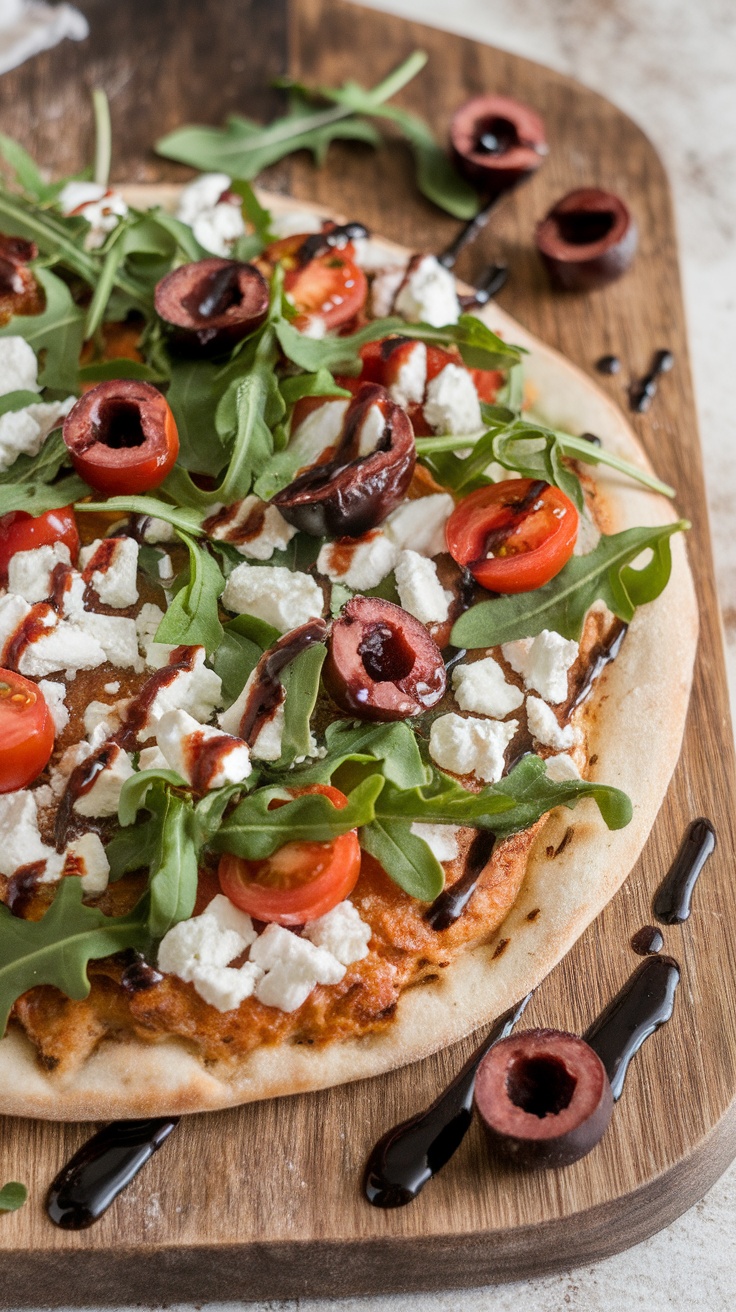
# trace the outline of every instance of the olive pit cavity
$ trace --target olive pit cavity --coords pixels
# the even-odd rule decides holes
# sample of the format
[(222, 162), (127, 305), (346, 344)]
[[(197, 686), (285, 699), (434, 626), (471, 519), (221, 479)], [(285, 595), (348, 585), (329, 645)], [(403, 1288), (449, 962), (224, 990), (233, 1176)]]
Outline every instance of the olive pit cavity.
[(369, 676), (377, 683), (384, 682), (396, 683), (409, 675), (415, 663), (415, 655), (402, 634), (389, 624), (381, 623), (374, 626), (362, 641), (358, 649), (364, 667)]
[(541, 1118), (557, 1115), (569, 1106), (578, 1082), (560, 1059), (551, 1056), (519, 1057), (512, 1065), (506, 1078), (506, 1088), (510, 1101), (527, 1114)]
[(111, 398), (102, 402), (99, 409), (96, 440), (113, 450), (131, 449), (144, 445), (146, 438), (142, 425), (140, 408), (136, 403), (117, 398)]

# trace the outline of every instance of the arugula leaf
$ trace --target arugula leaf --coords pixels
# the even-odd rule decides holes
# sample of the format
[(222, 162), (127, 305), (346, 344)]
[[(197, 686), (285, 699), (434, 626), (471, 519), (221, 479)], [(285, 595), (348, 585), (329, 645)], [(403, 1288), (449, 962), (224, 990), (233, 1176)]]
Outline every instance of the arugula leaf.
[(360, 831), (360, 845), (377, 860), (393, 881), (409, 895), (422, 901), (433, 901), (444, 888), (444, 871), (428, 845), (423, 839), (411, 832), (411, 822), (393, 819), (388, 826), (377, 819)]
[(0, 1212), (5, 1213), (9, 1213), (17, 1210), (25, 1204), (28, 1196), (28, 1191), (26, 1186), (19, 1182), (9, 1182), (0, 1189)]
[(255, 192), (246, 179), (232, 179), (229, 190), (240, 197), (242, 204), (241, 208), (245, 219), (252, 225), (253, 232), (238, 240), (233, 251), (233, 258), (248, 260), (261, 253), (266, 246), (276, 240), (276, 236), (271, 227), (272, 215), (260, 202)]
[[(11, 511), (26, 511), (32, 515), (37, 516), (51, 509), (57, 509), (75, 502), (79, 497), (87, 495), (90, 491), (88, 485), (76, 475), (71, 475), (52, 485), (35, 482), (5, 482), (0, 485), (0, 516)], [(77, 509), (86, 508), (82, 505), (77, 505)]]
[(38, 203), (45, 203), (54, 197), (61, 188), (61, 183), (48, 184), (43, 178), (34, 160), (19, 143), (3, 134), (0, 134), (0, 153), (12, 171), (16, 183), (28, 198)]
[(523, 349), (506, 343), (489, 329), (483, 321), (470, 315), (462, 314), (457, 323), (438, 328), (423, 324), (410, 324), (396, 316), (370, 322), (354, 334), (340, 337), (311, 338), (299, 332), (285, 319), (278, 320), (273, 327), (286, 357), (308, 372), (315, 372), (322, 368), (345, 373), (358, 363), (361, 346), (394, 333), (422, 341), (457, 345), (468, 368), (504, 369), (518, 362)]
[(82, 999), (88, 996), (90, 987), (86, 968), (90, 960), (105, 957), (128, 947), (143, 949), (149, 944), (145, 908), (140, 904), (124, 917), (108, 917), (96, 908), (83, 905), (81, 879), (67, 876), (60, 881), (54, 900), (41, 920), (34, 922), (14, 917), (5, 906), (0, 905), (0, 1035), (4, 1032), (12, 1005), (19, 996), (37, 985), (45, 984), (57, 987), (70, 998)]
[(504, 811), (491, 827), (499, 838), (527, 829), (543, 815), (561, 804), (573, 810), (579, 801), (589, 797), (594, 800), (607, 827), (612, 831), (626, 827), (630, 822), (633, 812), (631, 801), (624, 792), (612, 786), (584, 780), (552, 781), (547, 774), (544, 761), (532, 753), (523, 758), (509, 774), (493, 787), (497, 793), (513, 798), (513, 810)]
[(45, 210), (41, 210), (35, 202), (27, 202), (17, 195), (12, 195), (0, 187), (0, 222), (4, 230), (35, 242), (43, 255), (65, 265), (91, 286), (95, 284), (99, 269), (99, 258), (83, 250), (83, 240), (89, 228), (88, 222), (80, 217), (65, 218)]
[(628, 462), (602, 446), (598, 447), (593, 443), (581, 437), (577, 437), (556, 429), (555, 433), (561, 453), (570, 458), (594, 465), (603, 464), (620, 472), (647, 487), (667, 497), (674, 497), (675, 493), (673, 488), (645, 470)]
[(37, 355), (43, 350), (39, 379), (41, 386), (56, 389), (68, 393), (77, 391), (79, 357), (83, 341), (85, 312), (74, 303), (66, 283), (49, 270), (34, 264), (32, 272), (45, 293), (45, 309), (38, 315), (13, 315), (9, 322), (0, 328), (0, 336), (23, 336)]
[(193, 813), (191, 803), (158, 783), (146, 799), (147, 808), (160, 817), (160, 839), (156, 854), (150, 868), (149, 900), (150, 904), (148, 926), (151, 937), (160, 938), (175, 924), (192, 916), (195, 906), (198, 883), (198, 850), (193, 837)]
[(202, 517), (201, 513), (190, 507), (174, 506), (155, 497), (143, 495), (112, 497), (103, 502), (84, 502), (75, 506), (75, 511), (104, 512), (108, 511), (149, 516), (159, 518), (170, 524), (178, 531), (197, 536), (202, 533), (201, 523)]
[(92, 93), (93, 110), (95, 123), (95, 150), (93, 172), (93, 180), (99, 185), (107, 187), (110, 173), (112, 141), (111, 123), (108, 98), (104, 90), (100, 88), (93, 88)]
[[(80, 383), (95, 383), (109, 380), (128, 379), (159, 383), (168, 382), (168, 375), (163, 374), (160, 370), (148, 364), (125, 357), (117, 357), (112, 359), (99, 361), (80, 367), (78, 374)], [(167, 401), (171, 397), (167, 392)]]
[[(369, 823), (374, 818), (374, 803), (384, 784), (383, 776), (371, 775), (349, 793), (346, 806), (338, 810), (324, 794), (306, 794), (293, 799), (282, 787), (274, 786), (260, 788), (241, 801), (226, 819), (212, 841), (212, 847), (217, 851), (227, 851), (250, 860), (264, 859), (289, 841), (330, 841), (341, 834)], [(273, 800), (281, 800), (289, 804), (270, 809)]]
[(422, 761), (416, 736), (407, 724), (400, 722), (390, 724), (356, 725), (351, 721), (335, 721), (327, 727), (325, 734), (326, 757), (292, 772), (299, 785), (308, 782), (328, 782), (346, 762), (366, 763), (377, 762), (384, 776), (401, 790), (427, 784), (432, 774)]
[[(600, 598), (619, 619), (629, 622), (638, 606), (658, 597), (667, 585), (671, 570), (671, 535), (689, 528), (689, 521), (681, 520), (662, 526), (634, 528), (612, 535), (603, 535), (594, 550), (583, 556), (573, 556), (558, 575), (545, 585), (531, 592), (510, 595), (481, 603), (469, 609), (455, 624), (450, 635), (453, 646), (469, 648), (486, 647), (536, 635), (544, 629), (554, 630), (567, 638), (580, 638), (587, 610)], [(648, 548), (654, 552), (651, 559), (644, 567), (632, 568), (632, 562)]]
[[(91, 338), (102, 322), (121, 268), (130, 257), (143, 255), (147, 257), (156, 256), (170, 265), (176, 250), (176, 244), (165, 226), (150, 214), (139, 215), (134, 211), (126, 218), (121, 220), (113, 231), (105, 248), (102, 266), (87, 313), (85, 327), (85, 338)], [(144, 285), (140, 288), (142, 301), (148, 300), (151, 309), (155, 282), (148, 280), (149, 286)], [(129, 275), (134, 279), (139, 271), (134, 261), (129, 269)], [(164, 270), (155, 267), (156, 275)]]
[(310, 722), (319, 691), (321, 670), (327, 653), (324, 644), (314, 643), (308, 647), (284, 668), (280, 676), (280, 681), (285, 691), (284, 714), (281, 754), (274, 768), (282, 768), (292, 763), (296, 758), (308, 756), (312, 746), (310, 728)]
[(225, 705), (230, 706), (236, 701), (242, 691), (249, 676), (255, 668), (265, 649), (245, 635), (236, 627), (239, 619), (248, 617), (237, 617), (237, 619), (225, 625), (222, 640), (212, 659), (212, 667), (222, 681), (222, 694)]
[(56, 429), (48, 435), (36, 456), (19, 455), (8, 469), (0, 473), (0, 484), (49, 483), (55, 478), (62, 466), (71, 463), (69, 452), (63, 440), (60, 429)]
[(183, 468), (216, 477), (227, 463), (227, 450), (215, 426), (214, 415), (224, 388), (221, 381), (222, 367), (207, 360), (172, 360), (170, 368), (170, 385), (166, 395), (176, 420), (180, 445), (178, 462)]
[(38, 403), (41, 398), (38, 393), (28, 390), (17, 390), (7, 393), (0, 397), (0, 416), (10, 412), (15, 412), (24, 408), (29, 405)]
[(417, 185), (421, 193), (441, 209), (460, 220), (469, 220), (477, 214), (480, 207), (479, 195), (468, 181), (462, 177), (452, 163), (447, 153), (438, 143), (426, 123), (413, 113), (393, 106), (372, 111), (395, 122), (409, 143), (415, 160)]
[(492, 458), (508, 470), (516, 471), (526, 478), (541, 479), (561, 489), (582, 513), (584, 507), (584, 498), (580, 481), (574, 472), (563, 460), (564, 452), (555, 434), (543, 428), (536, 428), (522, 420), (511, 425), (495, 435), (492, 441)]
[(290, 405), (305, 397), (315, 397), (326, 398), (330, 397), (345, 398), (350, 398), (351, 394), (348, 390), (339, 386), (329, 370), (323, 367), (315, 373), (308, 373), (285, 378), (279, 382), (279, 389), (285, 403)]
[(221, 645), (224, 631), (219, 617), (218, 600), (225, 586), (225, 580), (217, 563), (209, 551), (179, 528), (176, 532), (189, 551), (189, 573), (187, 581), (171, 599), (155, 635), (155, 642), (179, 645), (203, 645), (210, 656)]

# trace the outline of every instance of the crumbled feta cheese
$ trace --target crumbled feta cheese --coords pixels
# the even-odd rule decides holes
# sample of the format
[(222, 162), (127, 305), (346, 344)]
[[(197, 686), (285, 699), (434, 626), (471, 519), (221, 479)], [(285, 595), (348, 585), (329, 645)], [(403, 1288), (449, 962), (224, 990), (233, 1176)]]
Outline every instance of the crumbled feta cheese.
[(412, 550), (404, 550), (399, 555), (395, 572), (397, 589), (402, 607), (425, 625), (446, 622), (453, 593), (443, 588), (439, 580), (434, 562)]
[(431, 726), (429, 750), (432, 758), (441, 768), (459, 775), (472, 773), (483, 782), (494, 783), (500, 779), (504, 771), (506, 749), (518, 729), (518, 722), (514, 720), (503, 722), (473, 717), (465, 718), (455, 713), (448, 713), (437, 718)]
[(558, 783), (580, 779), (580, 772), (574, 760), (569, 754), (564, 753), (546, 758), (545, 763), (548, 779)]
[(78, 180), (72, 180), (65, 185), (57, 198), (57, 203), (65, 216), (80, 215), (90, 223), (90, 230), (85, 239), (85, 248), (94, 249), (103, 244), (108, 233), (116, 227), (120, 219), (129, 213), (127, 204), (119, 194), (102, 184)]
[(168, 931), (159, 945), (158, 964), (160, 969), (193, 984), (198, 994), (211, 1005), (223, 1012), (232, 1010), (253, 993), (254, 987), (263, 970), (249, 961), (237, 969), (229, 966), (230, 962), (242, 954), (256, 938), (250, 917), (236, 908), (222, 895), (217, 895), (200, 916), (181, 922)]
[(110, 695), (114, 695), (118, 693), (121, 685), (119, 681), (115, 680), (107, 683), (103, 686), (103, 690)]
[(85, 613), (84, 600), (86, 592), (86, 585), (82, 576), (78, 571), (70, 568), (65, 577), (65, 588), (63, 596), (59, 598), (60, 612), (66, 618), (76, 622)]
[[(36, 798), (27, 789), (0, 794), (0, 874), (10, 877), (19, 867), (41, 861), (47, 861), (58, 855), (42, 841), (38, 827)], [(59, 871), (61, 866), (60, 860), (57, 864)]]
[(565, 700), (568, 694), (568, 671), (575, 662), (579, 653), (579, 646), (576, 641), (563, 638), (560, 634), (544, 629), (537, 636), (503, 644), (502, 653), (514, 671), (522, 676), (526, 687), (532, 689), (548, 702), (557, 704)]
[(238, 197), (230, 198), (227, 194), (231, 181), (227, 174), (212, 173), (204, 174), (184, 188), (181, 194), (177, 214), (178, 218), (192, 228), (196, 238), (205, 249), (220, 257), (228, 257), (233, 245), (246, 231), (242, 213), (242, 203)]
[(379, 404), (373, 404), (367, 410), (359, 427), (358, 440), (358, 457), (365, 457), (375, 452), (384, 438), (386, 431), (386, 420)]
[(427, 376), (427, 350), (425, 342), (411, 342), (411, 347), (401, 351), (399, 364), (394, 380), (388, 388), (392, 400), (404, 408), (413, 403), (420, 403), (424, 398)]
[(23, 597), (29, 604), (36, 604), (50, 597), (52, 589), (52, 573), (59, 564), (71, 565), (69, 548), (62, 541), (51, 544), (46, 544), (34, 549), (16, 552), (10, 559), (8, 566), (8, 590)]
[(322, 615), (324, 603), (322, 591), (316, 581), (307, 574), (281, 567), (253, 566), (245, 563), (236, 567), (230, 575), (222, 596), (222, 605), (235, 614), (248, 614), (266, 621), (283, 633)]
[(170, 769), (168, 761), (158, 746), (145, 748), (140, 751), (138, 759), (138, 768), (140, 771)]
[(396, 296), (404, 280), (405, 274), (405, 267), (390, 267), (379, 270), (375, 275), (371, 283), (370, 294), (371, 311), (374, 318), (380, 319), (388, 317), (393, 313)]
[[(11, 592), (0, 596), (0, 666), (2, 662), (2, 651), (30, 613), (32, 607), (21, 597)], [(49, 624), (53, 625), (55, 618), (49, 611)]]
[(324, 948), (345, 967), (364, 958), (368, 953), (368, 945), (372, 932), (371, 926), (362, 921), (356, 907), (347, 899), (337, 905), (324, 915), (306, 924), (302, 935), (319, 948)]
[(108, 886), (110, 866), (103, 845), (97, 833), (87, 832), (69, 843), (64, 854), (64, 875), (77, 875), (81, 877), (82, 889), (86, 895), (103, 893)]
[(105, 653), (100, 643), (92, 636), (84, 633), (72, 623), (61, 621), (56, 625), (48, 627), (48, 632), (37, 638), (24, 650), (18, 663), (19, 672), (27, 677), (38, 679), (63, 670), (68, 678), (72, 678), (79, 669), (95, 669), (105, 663)]
[(96, 700), (91, 701), (85, 708), (83, 719), (85, 732), (95, 748), (114, 734), (121, 726), (125, 711), (129, 703), (128, 699), (123, 699), (116, 704), (112, 705)]
[(347, 543), (327, 543), (320, 550), (316, 564), (317, 571), (326, 576), (333, 582), (339, 582), (356, 591), (363, 591), (376, 587), (390, 574), (396, 563), (397, 553), (395, 545), (386, 535), (376, 529), (362, 537)]
[(65, 704), (66, 689), (63, 684), (55, 681), (41, 680), (38, 685), (41, 692), (46, 702), (53, 721), (56, 735), (60, 735), (68, 725), (70, 717), (69, 712)]
[(387, 268), (387, 262), (392, 256), (392, 252), (379, 240), (375, 240), (369, 237), (355, 237), (352, 242), (354, 253), (354, 261), (365, 271), (374, 273)]
[(97, 594), (101, 603), (114, 608), (124, 608), (133, 605), (138, 599), (137, 576), (139, 546), (135, 539), (128, 537), (97, 539), (92, 544), (81, 549), (79, 558), (85, 579)]
[(132, 668), (141, 671), (143, 663), (139, 655), (135, 620), (126, 617), (105, 615), (86, 611), (75, 619), (76, 627), (96, 640), (104, 650), (106, 661), (120, 668)]
[(155, 635), (163, 618), (163, 612), (160, 607), (153, 603), (148, 602), (143, 605), (135, 620), (136, 629), (139, 643), (146, 665), (150, 668), (155, 670), (163, 667), (167, 664), (172, 653), (176, 649), (174, 645), (154, 642)]
[(348, 399), (336, 398), (326, 402), (309, 413), (292, 434), (288, 449), (296, 454), (305, 468), (314, 464), (327, 448), (337, 445), (341, 436), (346, 412), (350, 403)]
[(150, 517), (145, 520), (143, 532), (144, 543), (150, 544), (171, 543), (177, 542), (177, 536), (174, 527), (167, 521), (154, 517)]
[[(222, 508), (215, 508), (205, 526), (205, 530), (212, 538), (229, 542), (244, 556), (261, 561), (270, 559), (275, 549), (284, 549), (298, 530), (286, 521), (275, 506), (266, 504), (254, 495), (250, 495), (229, 507), (229, 514), (224, 518), (220, 512)], [(256, 523), (257, 531), (251, 536), (249, 532), (249, 521)]]
[(160, 580), (164, 585), (172, 580), (174, 576), (173, 565), (170, 554), (166, 552), (162, 552), (157, 563), (157, 568)]
[(448, 493), (437, 493), (428, 496), (403, 501), (391, 513), (383, 523), (382, 530), (395, 544), (399, 550), (410, 549), (424, 556), (432, 557), (447, 551), (445, 525), (454, 508), (453, 498)]
[(116, 744), (112, 744), (107, 752), (107, 761), (104, 767), (95, 777), (90, 789), (76, 798), (72, 807), (78, 814), (88, 817), (103, 817), (117, 814), (120, 795), (123, 785), (135, 773), (130, 756)]
[(436, 859), (442, 864), (456, 859), (459, 854), (459, 846), (457, 837), (460, 827), (451, 825), (419, 822), (412, 822), (410, 832), (426, 842)]
[(173, 679), (158, 690), (149, 706), (146, 722), (138, 734), (138, 741), (142, 743), (155, 734), (161, 717), (171, 710), (185, 710), (202, 724), (208, 721), (216, 707), (221, 704), (222, 685), (219, 676), (205, 665), (205, 648), (197, 647), (192, 669), (179, 670)]
[(0, 397), (16, 391), (40, 391), (37, 379), (38, 364), (36, 356), (28, 342), (23, 337), (14, 335), (0, 338)]
[(7, 411), (0, 416), (0, 472), (8, 470), (20, 454), (35, 456), (43, 445), (43, 434), (39, 425), (26, 410)]
[(40, 402), (31, 403), (23, 410), (39, 425), (43, 440), (50, 434), (52, 430), (60, 426), (63, 420), (76, 403), (77, 398), (72, 395), (62, 401)]
[(451, 272), (442, 266), (434, 255), (425, 255), (410, 267), (409, 273), (394, 302), (394, 310), (412, 324), (422, 322), (436, 327), (457, 323), (461, 311), (453, 276)]
[(435, 433), (456, 435), (473, 434), (482, 429), (483, 425), (479, 399), (471, 374), (461, 366), (450, 363), (428, 383), (426, 401), (423, 408), (424, 418)]
[[(248, 746), (241, 740), (213, 727), (203, 726), (185, 711), (175, 709), (162, 716), (157, 727), (157, 742), (169, 765), (191, 784), (197, 783), (209, 789), (218, 788), (230, 783), (239, 783), (248, 777), (252, 770)], [(204, 753), (207, 777), (200, 781), (198, 771)], [(214, 741), (218, 744), (217, 754), (210, 764), (210, 755)]]
[(276, 924), (270, 924), (251, 947), (250, 960), (266, 972), (255, 987), (256, 996), (264, 1005), (276, 1007), (285, 1012), (293, 1012), (304, 1002), (316, 985), (338, 983), (345, 975), (345, 967), (328, 951)]
[(274, 235), (281, 239), (292, 236), (322, 232), (323, 226), (323, 219), (318, 215), (309, 211), (285, 211), (283, 212), (272, 212), (270, 226)]
[[(250, 754), (253, 759), (276, 761), (281, 757), (285, 710), (285, 702), (283, 698), (262, 726), (250, 750)], [(232, 705), (218, 717), (221, 728), (227, 733), (235, 736), (239, 735), (242, 718), (253, 686), (258, 676), (255, 669), (249, 677), (240, 695)]]
[(461, 709), (498, 719), (502, 719), (522, 705), (524, 698), (520, 689), (506, 681), (502, 668), (494, 658), (487, 657), (480, 660), (458, 666), (453, 670), (452, 679), (455, 698)]
[(573, 746), (579, 737), (573, 725), (560, 726), (554, 713), (545, 701), (535, 696), (529, 695), (526, 702), (528, 727), (533, 738), (541, 744), (561, 752)]

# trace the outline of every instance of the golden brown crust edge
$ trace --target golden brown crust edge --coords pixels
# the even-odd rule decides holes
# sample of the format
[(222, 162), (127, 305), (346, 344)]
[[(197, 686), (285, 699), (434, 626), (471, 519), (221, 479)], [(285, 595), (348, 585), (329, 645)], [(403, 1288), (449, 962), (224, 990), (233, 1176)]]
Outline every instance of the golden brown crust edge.
[[(195, 1112), (326, 1087), (376, 1075), (427, 1056), (487, 1023), (544, 978), (621, 886), (647, 840), (678, 758), (686, 717), (698, 629), (696, 598), (682, 538), (673, 541), (673, 573), (664, 595), (637, 613), (619, 656), (599, 681), (589, 736), (590, 751), (599, 757), (590, 777), (626, 789), (634, 803), (634, 816), (628, 828), (609, 834), (592, 802), (583, 802), (574, 813), (563, 809), (550, 815), (534, 847), (520, 895), (499, 933), (509, 941), (502, 955), (493, 961), (494, 943), (463, 952), (437, 982), (409, 990), (401, 999), (395, 1021), (386, 1031), (319, 1049), (292, 1045), (258, 1049), (235, 1069), (205, 1065), (176, 1039), (153, 1045), (134, 1040), (103, 1043), (87, 1062), (65, 1079), (44, 1073), (26, 1036), (13, 1029), (0, 1043), (0, 1114), (63, 1120), (107, 1119)], [(489, 325), (531, 349), (525, 368), (543, 401), (538, 407), (550, 424), (600, 434), (606, 446), (634, 462), (649, 466), (624, 416), (582, 371), (531, 336), (495, 306), (482, 312)], [(671, 506), (661, 498), (607, 473), (595, 479), (604, 492), (613, 532), (636, 524), (665, 522), (673, 517)], [(545, 856), (547, 846), (556, 846), (570, 825), (575, 834), (553, 863)], [(310, 208), (301, 203), (276, 197), (278, 208)], [(661, 652), (669, 653), (665, 682), (662, 678)], [(534, 922), (525, 919), (529, 909), (542, 908)]]

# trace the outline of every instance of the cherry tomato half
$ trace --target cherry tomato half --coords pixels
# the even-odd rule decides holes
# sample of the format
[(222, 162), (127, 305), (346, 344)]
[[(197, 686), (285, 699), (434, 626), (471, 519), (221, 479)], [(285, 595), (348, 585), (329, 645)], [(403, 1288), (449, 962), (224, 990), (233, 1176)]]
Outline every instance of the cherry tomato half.
[(294, 323), (299, 330), (304, 330), (313, 320), (322, 320), (327, 330), (343, 327), (356, 317), (367, 300), (368, 286), (365, 274), (353, 259), (354, 251), (350, 243), (339, 249), (331, 249), (300, 266), (297, 257), (298, 251), (310, 234), (302, 234), (274, 243), (265, 251), (265, 258), (272, 265), (281, 260), (285, 268), (284, 289), (291, 299), (298, 313)]
[(511, 593), (530, 591), (545, 584), (561, 570), (572, 554), (577, 535), (579, 519), (576, 508), (563, 492), (545, 482), (528, 479), (509, 479), (477, 490), (461, 501), (448, 520), (446, 534), (449, 551), (458, 564), (468, 567), (481, 585), (494, 592)]
[(21, 789), (36, 779), (48, 762), (54, 745), (54, 724), (46, 701), (36, 685), (15, 672), (0, 669), (0, 793)]
[[(218, 875), (222, 891), (234, 904), (257, 920), (288, 926), (302, 925), (325, 914), (348, 896), (356, 884), (360, 870), (360, 850), (356, 831), (352, 830), (329, 842), (288, 842), (265, 860), (249, 861), (227, 853), (220, 858)], [(340, 810), (348, 803), (345, 795), (331, 786), (315, 784), (289, 790), (293, 797), (314, 793), (325, 795)], [(273, 805), (289, 804), (277, 802)]]
[(77, 402), (64, 421), (63, 438), (78, 474), (97, 491), (107, 496), (140, 494), (159, 486), (173, 467), (179, 452), (179, 438), (173, 413), (162, 394), (149, 383), (118, 379), (99, 383)]
[(10, 512), (0, 518), (0, 585), (7, 586), (9, 560), (14, 554), (21, 551), (29, 551), (41, 546), (62, 542), (69, 548), (72, 564), (76, 563), (80, 540), (72, 506), (68, 506), (46, 512), (38, 516), (33, 516), (23, 511)]

